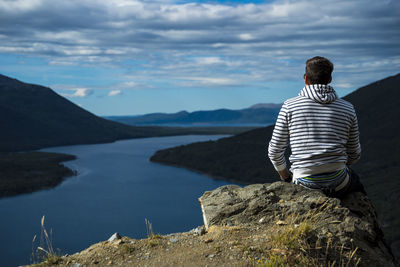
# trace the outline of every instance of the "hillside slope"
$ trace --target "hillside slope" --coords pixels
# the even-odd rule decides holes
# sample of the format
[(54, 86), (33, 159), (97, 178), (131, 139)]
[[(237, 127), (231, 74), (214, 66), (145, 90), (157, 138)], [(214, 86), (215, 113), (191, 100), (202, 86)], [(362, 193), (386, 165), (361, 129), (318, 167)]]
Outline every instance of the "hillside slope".
[[(396, 203), (400, 196), (400, 182), (398, 178), (400, 157), (399, 150), (400, 146), (399, 125), (397, 119), (400, 114), (400, 74), (364, 86), (343, 98), (354, 104), (358, 115), (362, 150), (361, 160), (353, 167), (360, 175), (368, 193), (376, 206), (386, 233), (394, 246), (400, 247), (400, 208)], [(197, 143), (156, 152), (151, 160), (157, 162), (189, 168), (209, 175), (216, 178), (238, 181), (243, 183), (272, 182), (280, 179), (267, 157), (267, 146), (272, 134), (273, 126), (254, 130), (231, 137), (209, 142)], [(400, 256), (400, 249), (396, 250)]]
[(2, 126), (2, 130), (0, 133), (0, 151), (13, 151), (34, 149), (47, 146), (102, 142), (107, 142), (122, 138), (127, 138), (134, 135), (133, 129), (128, 126), (106, 120), (98, 117), (83, 109), (57, 94), (49, 88), (37, 85), (29, 84), (0, 75), (0, 122)]

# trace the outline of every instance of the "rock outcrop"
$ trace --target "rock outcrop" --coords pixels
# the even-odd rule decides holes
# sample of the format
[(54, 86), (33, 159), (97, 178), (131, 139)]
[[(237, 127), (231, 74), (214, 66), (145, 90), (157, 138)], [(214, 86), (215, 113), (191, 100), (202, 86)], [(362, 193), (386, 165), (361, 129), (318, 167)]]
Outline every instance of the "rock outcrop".
[(137, 240), (127, 237), (117, 237), (95, 244), (83, 251), (44, 262), (41, 266), (186, 266), (347, 266), (399, 266), (386, 243), (377, 221), (375, 210), (366, 196), (360, 193), (353, 193), (341, 200), (327, 197), (321, 192), (282, 182), (269, 184), (254, 184), (242, 188), (234, 185), (220, 187), (213, 191), (205, 192), (200, 199), (205, 225), (188, 232), (165, 235), (151, 235), (146, 239)]
[[(367, 196), (358, 192), (352, 193), (340, 200), (336, 198), (328, 198), (320, 190), (310, 190), (296, 185), (279, 182), (269, 184), (253, 184), (243, 188), (233, 185), (224, 186), (212, 191), (207, 191), (200, 199), (204, 222), (206, 229), (214, 225), (234, 226), (243, 225), (250, 227), (260, 225), (271, 228), (278, 225), (294, 233), (301, 223), (308, 224), (309, 228), (304, 237), (306, 242), (301, 249), (308, 250), (309, 255), (313, 255), (318, 247), (322, 247), (319, 256), (322, 261), (315, 259), (316, 263), (323, 264), (327, 261), (339, 263), (341, 261), (340, 256), (346, 262), (351, 262), (350, 256), (358, 262), (359, 266), (395, 266), (395, 261), (392, 252), (385, 242), (382, 231), (378, 223), (375, 210)], [(345, 249), (350, 249), (346, 256)], [(327, 251), (321, 251), (324, 246)], [(290, 248), (288, 248), (286, 253), (290, 253)], [(277, 231), (281, 230), (278, 226)]]

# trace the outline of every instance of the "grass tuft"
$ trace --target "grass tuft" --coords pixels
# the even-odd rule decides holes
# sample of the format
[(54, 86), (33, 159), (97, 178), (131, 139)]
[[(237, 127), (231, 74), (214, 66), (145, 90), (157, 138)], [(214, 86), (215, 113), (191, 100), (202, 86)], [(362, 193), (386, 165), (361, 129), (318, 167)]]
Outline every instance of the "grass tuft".
[(135, 248), (133, 245), (134, 244), (130, 244), (127, 243), (123, 244), (122, 249), (122, 251), (126, 254), (130, 254), (134, 252)]
[(50, 233), (46, 230), (45, 223), (45, 216), (42, 216), (41, 221), (41, 226), (40, 243), (36, 248), (35, 242), (38, 236), (34, 235), (32, 242), (32, 248), (31, 261), (34, 263), (39, 263), (33, 266), (45, 266), (59, 263), (61, 259), (60, 253), (55, 251), (53, 247), (53, 238), (52, 240), (53, 233), (51, 228)]
[(328, 233), (324, 236), (318, 235), (318, 226), (323, 218), (323, 210), (331, 208), (331, 204), (327, 201), (320, 203), (319, 207), (300, 218), (299, 214), (292, 214), (283, 222), (280, 218), (276, 217), (277, 223), (272, 230), (274, 233), (270, 238), (272, 248), (264, 252), (265, 257), (257, 260), (249, 257), (249, 265), (259, 267), (304, 266), (338, 266), (342, 267), (353, 266), (358, 266), (361, 260), (357, 253), (359, 248), (347, 247), (343, 244), (338, 246), (337, 241), (332, 239), (332, 235)]
[(162, 239), (162, 236), (159, 234), (154, 234), (153, 228), (151, 223), (150, 222), (146, 217), (145, 219), (146, 227), (148, 239), (148, 246), (150, 247), (154, 247), (159, 245), (160, 243), (160, 239)]

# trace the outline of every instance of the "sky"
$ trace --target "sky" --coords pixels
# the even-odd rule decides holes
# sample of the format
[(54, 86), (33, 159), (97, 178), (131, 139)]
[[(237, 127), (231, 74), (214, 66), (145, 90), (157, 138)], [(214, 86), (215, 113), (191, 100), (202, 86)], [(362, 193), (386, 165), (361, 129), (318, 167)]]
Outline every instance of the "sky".
[(296, 96), (304, 84), (303, 79), (305, 60), (318, 55), (329, 58), (335, 66), (332, 85), (341, 97), (360, 87), (400, 72), (400, 0), (267, 0), (248, 1), (132, 0), (0, 0), (0, 73), (28, 83), (40, 84), (51, 88), (64, 97), (97, 115), (133, 115), (157, 112), (167, 112), (209, 110), (221, 108), (240, 109), (259, 103), (280, 103), (288, 98)]

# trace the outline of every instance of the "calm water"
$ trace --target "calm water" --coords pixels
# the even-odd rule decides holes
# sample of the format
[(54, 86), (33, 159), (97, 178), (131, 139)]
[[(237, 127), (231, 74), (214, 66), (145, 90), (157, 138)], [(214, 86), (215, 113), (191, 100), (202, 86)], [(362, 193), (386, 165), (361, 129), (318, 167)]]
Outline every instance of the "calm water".
[(45, 149), (45, 151), (61, 152), (77, 155), (77, 160), (65, 163), (69, 167), (78, 171), (79, 175), (68, 179), (59, 186), (53, 189), (15, 197), (0, 199), (0, 266), (13, 266), (30, 263), (33, 235), (40, 235), (40, 222), (42, 215), (46, 216), (45, 225), (48, 230), (53, 229), (53, 243), (55, 248), (60, 248), (62, 252), (71, 254), (86, 248), (96, 242), (106, 240), (115, 232), (135, 238), (142, 238), (146, 236), (145, 217), (151, 222), (155, 233), (162, 234), (187, 231), (203, 224), (200, 207), (197, 199), (207, 190), (212, 190), (229, 182), (220, 181), (183, 169), (152, 163), (147, 160), (156, 150), (193, 142), (220, 138), (222, 136), (180, 136), (171, 137), (136, 139), (107, 144), (70, 146)]

